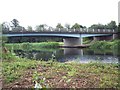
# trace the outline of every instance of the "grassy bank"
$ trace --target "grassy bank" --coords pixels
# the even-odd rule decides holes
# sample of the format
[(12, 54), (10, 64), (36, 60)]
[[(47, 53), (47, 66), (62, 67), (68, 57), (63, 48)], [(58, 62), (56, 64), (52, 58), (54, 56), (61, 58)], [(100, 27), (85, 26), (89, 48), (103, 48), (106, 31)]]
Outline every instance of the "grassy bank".
[(60, 45), (62, 44), (58, 42), (48, 42), (34, 43), (30, 43), (26, 42), (28, 43), (12, 43), (14, 44), (10, 43), (7, 43), (5, 46), (10, 50), (38, 50), (42, 48), (56, 48)]
[(8, 83), (12, 82), (17, 79), (21, 77), (20, 76), (24, 74), (24, 70), (32, 68), (35, 68), (37, 64), (38, 63), (34, 60), (29, 60), (21, 58), (20, 58), (16, 56), (12, 53), (3, 53), (2, 56), (2, 61), (3, 75), (4, 83)]
[(120, 40), (114, 40), (112, 41), (96, 41), (89, 47), (92, 49), (116, 49), (120, 48)]
[(10, 57), (6, 58), (3, 57), (3, 73), (4, 87), (26, 87), (33, 88), (35, 84), (34, 82), (38, 82), (42, 87), (56, 88), (66, 88), (68, 87), (73, 88), (77, 87), (78, 88), (84, 88), (82, 87), (89, 88), (87, 87), (96, 88), (94, 87), (101, 88), (118, 88), (118, 80), (119, 80), (118, 76), (120, 72), (117, 70), (119, 69), (118, 64), (108, 64), (102, 63), (96, 62), (98, 63), (93, 62), (86, 64), (82, 64), (73, 62), (69, 63), (62, 63), (51, 60), (47, 61), (48, 62), (42, 61), (38, 61), (26, 59), (19, 58), (14, 56), (13, 54), (10, 55), (4, 54)]
[[(119, 77), (120, 73), (119, 68), (119, 64), (113, 64), (96, 62), (92, 62), (85, 64), (77, 63), (73, 62), (67, 63), (61, 63), (51, 59), (47, 61), (40, 60), (42, 61), (31, 60), (24, 58), (25, 59), (17, 57), (16, 57), (14, 53), (10, 52), (7, 52), (2, 54), (3, 62), (2, 66), (3, 68), (3, 86), (7, 88), (34, 88), (36, 82), (37, 83), (38, 83), (42, 86), (40, 87), (49, 88), (120, 88), (120, 84)], [(38, 50), (41, 48), (49, 48), (53, 47), (54, 48), (58, 46), (60, 44), (55, 42), (50, 42), (52, 43), (32, 43), (12, 44), (6, 44), (5, 46), (11, 51), (16, 49), (29, 50), (35, 49)], [(112, 41), (110, 42), (100, 41), (97, 43), (96, 41), (93, 45), (95, 46), (93, 47), (91, 46), (90, 48), (95, 48), (103, 50), (107, 48), (107, 49), (111, 49), (119, 47), (117, 46), (119, 42), (120, 41)], [(114, 43), (114, 47), (113, 45)]]

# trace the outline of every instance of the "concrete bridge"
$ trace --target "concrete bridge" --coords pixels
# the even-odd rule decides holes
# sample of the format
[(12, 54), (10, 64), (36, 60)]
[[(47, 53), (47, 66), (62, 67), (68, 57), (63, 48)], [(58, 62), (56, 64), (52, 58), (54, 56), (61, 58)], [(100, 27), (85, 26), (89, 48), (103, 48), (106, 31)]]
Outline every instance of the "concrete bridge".
[[(111, 40), (115, 38), (116, 36), (116, 32), (113, 30), (107, 30), (109, 31), (105, 30), (93, 30), (89, 32), (89, 30), (86, 31), (75, 30), (73, 30), (77, 32), (62, 32), (64, 31), (60, 32), (53, 32), (55, 31), (49, 32), (51, 31), (47, 32), (14, 32), (4, 33), (3, 36), (7, 36), (8, 38), (10, 37), (14, 38), (19, 37), (58, 37), (63, 38), (64, 44), (64, 46), (73, 46), (82, 45), (83, 43), (83, 38), (86, 37), (93, 37), (94, 40)], [(69, 31), (71, 31), (70, 29)]]

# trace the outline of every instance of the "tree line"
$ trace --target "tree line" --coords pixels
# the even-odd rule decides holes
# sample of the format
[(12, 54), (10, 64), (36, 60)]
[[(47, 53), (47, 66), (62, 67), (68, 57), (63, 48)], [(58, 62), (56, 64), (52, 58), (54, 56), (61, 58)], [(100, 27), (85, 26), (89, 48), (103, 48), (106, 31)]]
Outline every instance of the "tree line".
[[(11, 20), (13, 21), (8, 22), (4, 22), (0, 25), (2, 29), (3, 34), (5, 32), (10, 32), (8, 31), (15, 32), (28, 32), (26, 31), (31, 32), (36, 31), (37, 32), (49, 30), (60, 29), (67, 29), (65, 30), (74, 29), (78, 29), (83, 28), (81, 29), (85, 29), (88, 27), (78, 24), (80, 23), (75, 23), (74, 25), (66, 24), (64, 26), (60, 23), (57, 24), (55, 28), (52, 27), (45, 24), (36, 25), (36, 27), (34, 31), (32, 27), (33, 26), (29, 26), (26, 28), (20, 25), (18, 20), (16, 19)], [(105, 25), (101, 24), (94, 24), (87, 28), (92, 29), (109, 29), (114, 30), (112, 29), (116, 30), (117, 30), (117, 29), (119, 25), (117, 26), (115, 21), (111, 21), (111, 22)]]

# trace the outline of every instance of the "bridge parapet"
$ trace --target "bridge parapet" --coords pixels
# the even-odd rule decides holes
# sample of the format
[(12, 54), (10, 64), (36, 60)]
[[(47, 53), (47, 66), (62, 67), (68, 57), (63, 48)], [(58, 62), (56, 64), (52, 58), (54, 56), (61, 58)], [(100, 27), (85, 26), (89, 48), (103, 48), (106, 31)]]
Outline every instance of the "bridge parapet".
[(47, 31), (50, 32), (48, 31), (55, 32), (80, 32), (78, 33), (82, 32), (80, 33), (85, 32), (90, 32), (92, 33), (97, 32), (95, 33), (99, 32), (97, 33), (104, 32), (102, 33), (107, 32), (115, 33), (116, 31), (113, 29), (90, 29), (86, 28), (74, 29), (60, 28), (62, 29), (58, 28), (53, 29), (44, 30), (46, 33)]
[(110, 34), (114, 34), (117, 33), (117, 30), (111, 29), (113, 30), (109, 29), (90, 29), (86, 28), (82, 29), (83, 28), (78, 29), (74, 29), (60, 28), (62, 29), (58, 28), (54, 28), (56, 29), (46, 29), (39, 31), (24, 31), (22, 32), (23, 31), (19, 32), (15, 31), (17, 32), (13, 31), (15, 32), (11, 31), (7, 32), (3, 32), (3, 34), (6, 33), (4, 34), (15, 33), (81, 33), (81, 34), (83, 33), (90, 34), (88, 33), (92, 34), (90, 33), (97, 34), (105, 34), (103, 33), (107, 34), (106, 33)]

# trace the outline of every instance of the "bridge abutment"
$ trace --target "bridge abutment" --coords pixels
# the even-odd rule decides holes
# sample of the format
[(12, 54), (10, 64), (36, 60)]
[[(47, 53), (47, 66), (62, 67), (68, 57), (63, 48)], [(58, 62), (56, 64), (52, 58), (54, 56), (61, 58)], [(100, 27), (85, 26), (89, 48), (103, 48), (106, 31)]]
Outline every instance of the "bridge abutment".
[(81, 39), (83, 38), (65, 38), (63, 39), (64, 43), (64, 46), (73, 46), (82, 45), (83, 40)]

